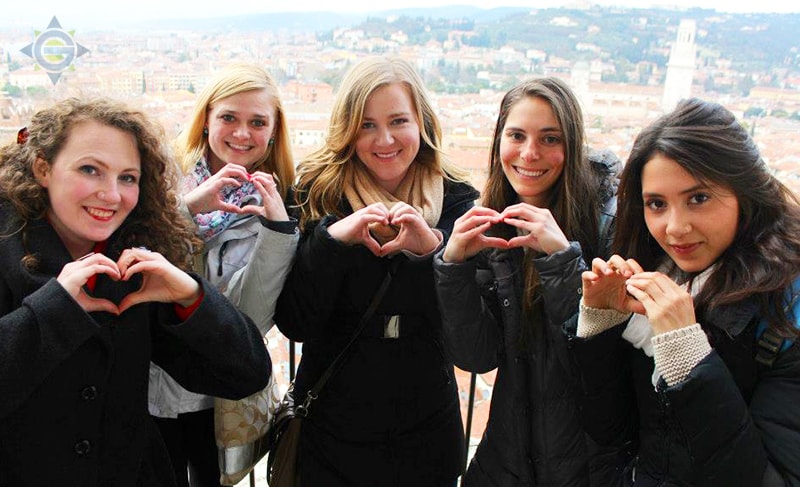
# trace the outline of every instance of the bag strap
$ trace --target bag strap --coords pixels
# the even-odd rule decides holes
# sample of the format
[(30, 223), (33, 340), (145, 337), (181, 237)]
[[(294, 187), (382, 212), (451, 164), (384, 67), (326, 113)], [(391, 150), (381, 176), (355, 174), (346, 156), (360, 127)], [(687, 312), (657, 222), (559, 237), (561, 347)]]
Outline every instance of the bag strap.
[[(768, 326), (766, 321), (762, 321), (757, 328), (757, 352), (755, 358), (756, 362), (771, 368), (779, 354), (793, 344), (792, 340), (781, 336), (778, 332)], [(787, 304), (784, 307), (784, 312), (789, 319), (797, 319), (800, 312), (800, 288), (800, 278), (796, 278), (789, 289), (789, 296)], [(800, 327), (800, 323), (796, 323), (796, 326)]]
[(370, 304), (362, 316), (357, 327), (344, 347), (326, 369), (317, 381), (307, 393), (303, 404), (297, 406), (296, 413), (301, 416), (306, 416), (311, 403), (318, 398), (321, 391), (335, 371), (337, 366), (365, 328), (382, 300), (391, 283), (398, 261), (394, 258), (390, 263), (386, 274), (379, 288), (375, 294)]

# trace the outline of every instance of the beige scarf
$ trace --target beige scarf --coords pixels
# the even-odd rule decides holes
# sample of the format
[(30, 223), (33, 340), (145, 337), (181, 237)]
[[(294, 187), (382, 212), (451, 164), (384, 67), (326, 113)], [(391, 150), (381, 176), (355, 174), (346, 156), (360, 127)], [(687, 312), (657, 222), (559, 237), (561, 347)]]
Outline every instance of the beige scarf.
[[(356, 162), (353, 166), (352, 178), (344, 189), (344, 193), (354, 212), (374, 203), (383, 202), (390, 210), (395, 203), (402, 201), (407, 203), (416, 209), (431, 228), (435, 228), (441, 215), (444, 196), (444, 182), (441, 174), (419, 163), (412, 163), (393, 196), (376, 183), (366, 169), (363, 164)], [(396, 238), (399, 230), (396, 226), (373, 223), (370, 227), (370, 231), (375, 239), (382, 245)]]

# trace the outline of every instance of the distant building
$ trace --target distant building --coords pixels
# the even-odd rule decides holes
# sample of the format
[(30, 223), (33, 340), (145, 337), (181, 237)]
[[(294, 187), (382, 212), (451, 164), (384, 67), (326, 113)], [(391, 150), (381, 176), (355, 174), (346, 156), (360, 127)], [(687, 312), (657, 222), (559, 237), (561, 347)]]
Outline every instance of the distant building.
[(668, 63), (662, 103), (663, 112), (670, 112), (680, 100), (691, 96), (691, 89), (696, 67), (695, 63), (696, 55), (695, 37), (696, 33), (696, 21), (684, 19), (680, 23), (675, 44), (672, 46)]

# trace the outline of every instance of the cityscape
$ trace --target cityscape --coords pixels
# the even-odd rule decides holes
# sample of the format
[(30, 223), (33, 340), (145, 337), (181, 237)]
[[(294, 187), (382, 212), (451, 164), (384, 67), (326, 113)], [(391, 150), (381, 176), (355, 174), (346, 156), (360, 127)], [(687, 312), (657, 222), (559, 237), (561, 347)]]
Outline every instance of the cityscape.
[[(431, 92), (444, 131), (443, 148), (450, 160), (468, 170), (477, 189), (485, 182), (491, 138), (501, 98), (510, 85), (526, 77), (557, 76), (567, 80), (581, 99), (590, 147), (613, 150), (624, 162), (636, 134), (648, 123), (671, 108), (681, 97), (696, 96), (718, 101), (737, 114), (750, 131), (775, 175), (800, 195), (800, 41), (795, 30), (789, 34), (794, 46), (775, 43), (749, 47), (762, 54), (757, 60), (732, 40), (730, 53), (719, 42), (711, 46), (714, 26), (736, 21), (742, 35), (775, 26), (775, 16), (718, 14), (710, 10), (662, 11), (585, 6), (581, 8), (488, 10), (481, 21), (492, 24), (483, 31), (475, 13), (439, 18), (418, 8), (414, 14), (371, 15), (354, 19), (352, 24), (331, 25), (330, 17), (322, 25), (277, 26), (264, 20), (260, 29), (253, 18), (249, 21), (183, 22), (179, 26), (156, 23), (150, 28), (74, 31), (56, 15), (44, 15), (40, 25), (0, 27), (0, 144), (10, 143), (36, 110), (58, 99), (77, 94), (112, 96), (139, 107), (161, 122), (169, 139), (176, 136), (188, 120), (197, 94), (220, 67), (238, 61), (261, 63), (278, 80), (297, 162), (323, 142), (337, 82), (348, 66), (361, 57), (378, 54), (403, 57), (414, 62)], [(640, 34), (618, 33), (629, 44), (641, 43), (641, 60), (622, 63), (613, 56), (623, 50), (595, 40), (611, 34), (597, 21), (583, 24), (590, 15), (620, 16)], [(71, 63), (62, 70), (47, 70), (48, 57), (35, 58), (36, 38), (48, 30), (75, 44)], [(545, 17), (547, 25), (571, 39), (568, 45), (523, 42), (513, 36), (522, 24)], [(473, 446), (479, 441), (487, 417), (493, 373), (478, 377), (471, 440)], [(281, 382), (288, 383), (288, 345), (275, 328), (270, 333), (270, 351)], [(467, 415), (469, 374), (459, 373), (465, 419)], [(784, 14), (782, 18), (800, 25), (800, 14)], [(505, 37), (484, 34), (499, 29)]]

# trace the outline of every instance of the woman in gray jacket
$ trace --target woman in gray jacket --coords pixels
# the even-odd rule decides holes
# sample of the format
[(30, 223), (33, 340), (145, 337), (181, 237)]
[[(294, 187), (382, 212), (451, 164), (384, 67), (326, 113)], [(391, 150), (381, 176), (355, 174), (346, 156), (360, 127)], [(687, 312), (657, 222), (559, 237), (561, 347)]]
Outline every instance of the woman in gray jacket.
[[(268, 73), (258, 66), (249, 64), (234, 64), (219, 73), (199, 95), (191, 121), (178, 140), (178, 151), (184, 173), (182, 193), (186, 209), (192, 218), (204, 243), (203, 260), (197, 269), (243, 312), (253, 319), (263, 336), (273, 324), (275, 304), (291, 265), (299, 238), (296, 222), (288, 217), (284, 204), (287, 189), (295, 176), (286, 121), (276, 85)], [(150, 407), (167, 445), (179, 484), (187, 486), (187, 466), (191, 472), (191, 486), (218, 486), (220, 478), (214, 432), (213, 397), (191, 393), (182, 387), (154, 363), (151, 367)]]
[(435, 277), (447, 346), (457, 367), (479, 374), (498, 369), (487, 428), (461, 485), (468, 486), (608, 486), (615, 460), (613, 452), (598, 452), (578, 422), (560, 325), (578, 309), (581, 273), (594, 256), (606, 255), (613, 212), (618, 158), (607, 152), (586, 153), (582, 114), (577, 100), (568, 86), (555, 77), (525, 81), (508, 91), (501, 104), (492, 146), (490, 171), (482, 202), (456, 221), (450, 241), (434, 258)]

